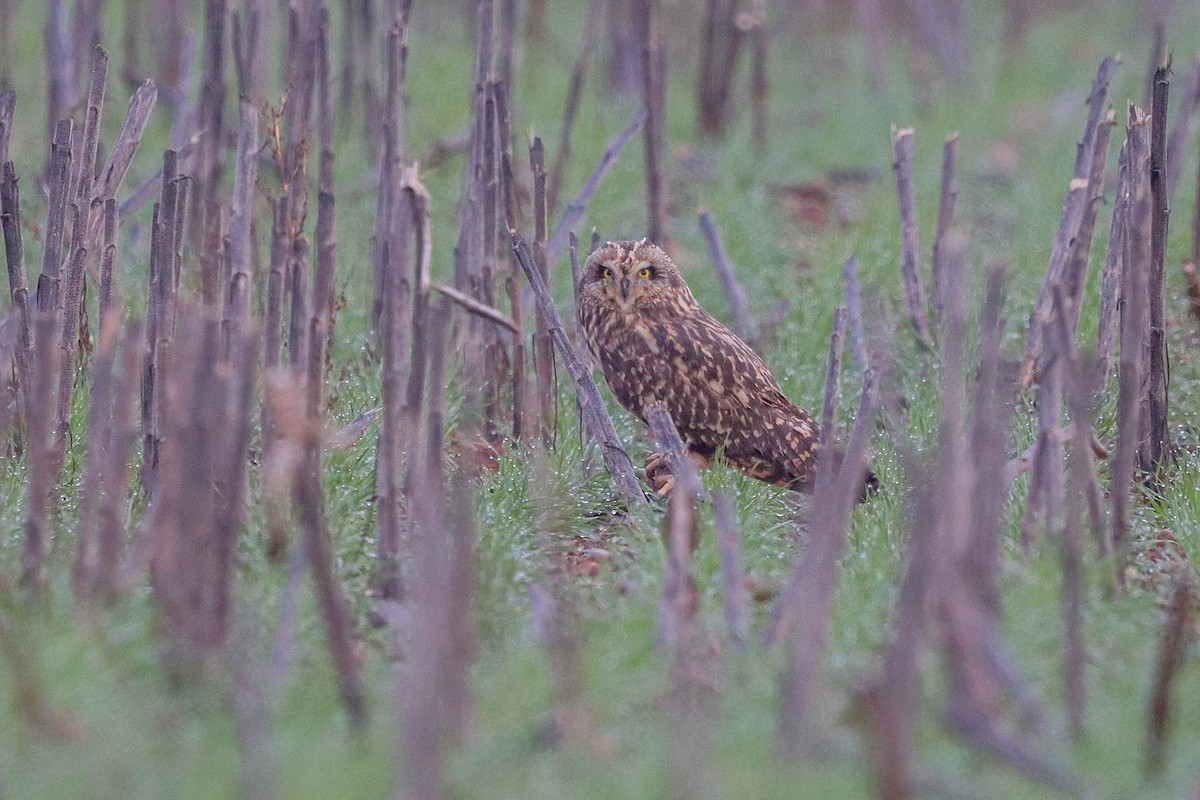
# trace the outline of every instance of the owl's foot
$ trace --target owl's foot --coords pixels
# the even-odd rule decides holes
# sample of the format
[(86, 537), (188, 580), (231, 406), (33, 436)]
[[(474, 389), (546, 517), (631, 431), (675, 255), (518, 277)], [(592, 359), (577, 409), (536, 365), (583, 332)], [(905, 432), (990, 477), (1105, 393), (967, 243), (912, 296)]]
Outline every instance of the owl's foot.
[(647, 456), (645, 463), (645, 480), (659, 497), (667, 497), (674, 488), (675, 476), (671, 473), (667, 457), (664, 452), (656, 452)]
[[(659, 497), (668, 498), (675, 486), (675, 476), (671, 471), (667, 454), (663, 452), (655, 452), (646, 457), (645, 464), (645, 479)], [(712, 463), (712, 457), (705, 457), (689, 451), (688, 455), (696, 465), (698, 469), (708, 469)]]

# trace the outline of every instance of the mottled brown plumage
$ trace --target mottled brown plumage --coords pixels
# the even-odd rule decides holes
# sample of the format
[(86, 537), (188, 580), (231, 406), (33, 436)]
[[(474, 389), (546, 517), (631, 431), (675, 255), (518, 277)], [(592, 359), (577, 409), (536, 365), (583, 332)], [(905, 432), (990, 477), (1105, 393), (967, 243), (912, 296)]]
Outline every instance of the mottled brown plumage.
[(644, 420), (644, 410), (655, 401), (665, 402), (689, 451), (706, 461), (722, 450), (726, 461), (756, 478), (793, 489), (810, 490), (815, 476), (819, 429), (809, 413), (787, 399), (758, 353), (700, 306), (669, 256), (657, 246), (643, 239), (639, 242), (609, 242), (591, 254), (581, 275), (576, 314), (589, 348), (618, 402)]

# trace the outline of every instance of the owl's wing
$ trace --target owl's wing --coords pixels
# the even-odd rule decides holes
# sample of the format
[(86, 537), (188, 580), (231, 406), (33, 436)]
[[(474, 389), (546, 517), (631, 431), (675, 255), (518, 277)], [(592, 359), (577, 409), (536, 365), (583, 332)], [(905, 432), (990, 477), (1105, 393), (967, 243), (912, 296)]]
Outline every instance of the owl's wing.
[(662, 321), (663, 342), (684, 373), (693, 381), (707, 383), (713, 399), (722, 410), (729, 411), (754, 406), (790, 410), (796, 408), (784, 395), (780, 386), (760, 356), (736, 334), (701, 308), (695, 313)]

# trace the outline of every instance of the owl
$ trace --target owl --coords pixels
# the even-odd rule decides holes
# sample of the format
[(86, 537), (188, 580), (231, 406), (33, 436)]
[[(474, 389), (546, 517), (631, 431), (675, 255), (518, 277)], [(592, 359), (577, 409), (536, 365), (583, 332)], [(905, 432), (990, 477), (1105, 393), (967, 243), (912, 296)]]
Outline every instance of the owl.
[[(657, 401), (665, 403), (691, 455), (706, 464), (721, 450), (727, 462), (755, 478), (796, 490), (811, 491), (815, 476), (818, 447), (818, 427), (809, 412), (789, 401), (759, 355), (746, 343), (699, 305), (674, 263), (662, 249), (644, 239), (640, 241), (609, 242), (592, 253), (581, 273), (576, 312), (579, 325), (590, 351), (618, 402), (645, 421), (644, 410)], [(660, 456), (647, 460), (647, 476), (661, 494), (670, 484), (659, 476), (666, 464)]]

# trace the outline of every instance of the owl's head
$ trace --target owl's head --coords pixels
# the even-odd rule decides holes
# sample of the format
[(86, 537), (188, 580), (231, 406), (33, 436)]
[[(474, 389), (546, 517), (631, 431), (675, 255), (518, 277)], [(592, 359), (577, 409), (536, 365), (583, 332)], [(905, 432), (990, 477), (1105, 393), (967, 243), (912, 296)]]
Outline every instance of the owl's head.
[(580, 298), (625, 312), (641, 313), (672, 310), (685, 311), (696, 305), (695, 299), (676, 266), (662, 249), (645, 239), (638, 241), (608, 242), (594, 251), (587, 260), (580, 278)]

